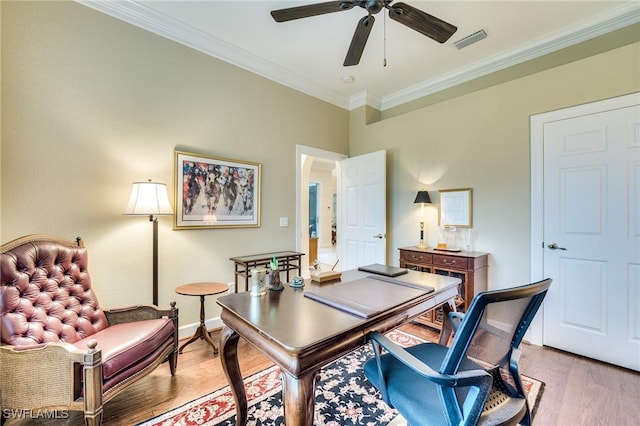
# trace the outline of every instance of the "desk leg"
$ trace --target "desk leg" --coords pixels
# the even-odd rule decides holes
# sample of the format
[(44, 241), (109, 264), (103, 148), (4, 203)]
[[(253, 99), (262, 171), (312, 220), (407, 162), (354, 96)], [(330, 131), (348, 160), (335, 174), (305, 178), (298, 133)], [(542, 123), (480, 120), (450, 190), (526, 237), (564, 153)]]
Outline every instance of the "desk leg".
[(313, 426), (314, 422), (315, 404), (315, 382), (317, 371), (310, 372), (297, 378), (290, 375), (283, 371), (282, 376), (282, 381), (284, 405), (284, 418), (286, 426)]
[(451, 335), (453, 331), (450, 318), (448, 313), (456, 311), (455, 300), (450, 300), (442, 305), (443, 317), (442, 327), (440, 332), (439, 343), (441, 345), (448, 346)]
[(242, 374), (239, 366), (237, 348), (239, 339), (239, 335), (235, 331), (225, 325), (221, 331), (220, 343), (221, 363), (233, 394), (236, 405), (236, 424), (244, 426), (246, 424), (248, 407)]

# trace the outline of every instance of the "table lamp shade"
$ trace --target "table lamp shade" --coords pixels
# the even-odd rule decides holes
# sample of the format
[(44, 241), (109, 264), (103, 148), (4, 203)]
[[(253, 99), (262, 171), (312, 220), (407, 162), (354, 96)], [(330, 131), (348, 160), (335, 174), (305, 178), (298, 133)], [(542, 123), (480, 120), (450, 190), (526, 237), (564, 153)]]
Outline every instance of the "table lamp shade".
[(125, 215), (172, 215), (173, 211), (168, 198), (167, 185), (162, 183), (152, 182), (150, 180), (147, 182), (134, 182), (132, 188), (129, 202), (124, 212)]
[(424, 190), (420, 190), (422, 191), (418, 191), (417, 195), (414, 201), (414, 203), (431, 203), (431, 200), (428, 192)]

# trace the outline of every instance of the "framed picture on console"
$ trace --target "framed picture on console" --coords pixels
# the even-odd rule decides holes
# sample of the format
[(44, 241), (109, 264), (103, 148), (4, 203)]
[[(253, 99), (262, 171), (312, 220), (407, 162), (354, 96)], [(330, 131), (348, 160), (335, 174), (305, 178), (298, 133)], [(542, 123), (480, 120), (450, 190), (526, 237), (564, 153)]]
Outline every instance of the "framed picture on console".
[(438, 214), (439, 218), (438, 225), (447, 227), (472, 228), (472, 188), (466, 188), (464, 189), (439, 190), (439, 207)]
[(216, 157), (207, 155), (175, 150), (175, 220), (174, 229), (230, 228), (239, 227), (260, 227), (261, 173), (261, 164), (257, 163)]

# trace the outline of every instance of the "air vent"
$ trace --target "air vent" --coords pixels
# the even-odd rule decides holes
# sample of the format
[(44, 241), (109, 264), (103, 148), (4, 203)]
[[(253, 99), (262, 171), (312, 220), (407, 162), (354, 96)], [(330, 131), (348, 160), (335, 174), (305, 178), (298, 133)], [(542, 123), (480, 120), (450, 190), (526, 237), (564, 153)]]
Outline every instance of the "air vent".
[(487, 37), (487, 33), (484, 30), (480, 30), (467, 36), (453, 43), (459, 50), (465, 47), (481, 40)]

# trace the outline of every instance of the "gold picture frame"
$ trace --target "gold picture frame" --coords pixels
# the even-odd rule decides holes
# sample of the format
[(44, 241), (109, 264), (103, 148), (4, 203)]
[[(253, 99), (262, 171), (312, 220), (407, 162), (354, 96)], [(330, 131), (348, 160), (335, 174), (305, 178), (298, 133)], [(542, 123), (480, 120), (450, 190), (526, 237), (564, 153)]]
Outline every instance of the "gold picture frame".
[(438, 224), (445, 227), (472, 228), (472, 188), (464, 188), (460, 189), (442, 190), (438, 191), (439, 195)]
[(260, 227), (261, 169), (260, 163), (228, 159), (197, 153), (176, 150), (174, 166), (175, 174), (175, 218), (174, 229), (232, 228), (247, 227)]

